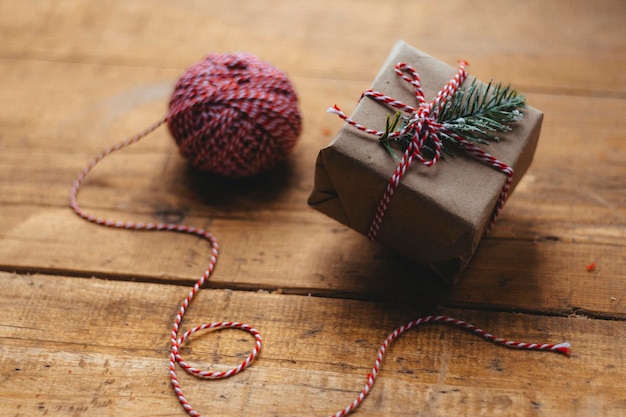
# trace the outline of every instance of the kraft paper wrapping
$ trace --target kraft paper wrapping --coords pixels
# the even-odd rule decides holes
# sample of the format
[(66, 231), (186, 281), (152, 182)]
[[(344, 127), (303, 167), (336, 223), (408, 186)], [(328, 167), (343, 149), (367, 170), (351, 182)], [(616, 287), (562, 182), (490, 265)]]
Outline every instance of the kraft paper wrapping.
[[(497, 201), (506, 179), (506, 175), (462, 152), (454, 152), (454, 157), (447, 156), (429, 169), (416, 161), (411, 165), (392, 198), (378, 234), (377, 240), (419, 264), (428, 265), (448, 283), (453, 282), (468, 264), (488, 226)], [(397, 163), (374, 137), (345, 124), (331, 143), (320, 151), (316, 163), (314, 187), (308, 201), (310, 206), (366, 236), (378, 205)], [(440, 89), (455, 75), (457, 69), (435, 59), (400, 40), (395, 46), (373, 84), (372, 88), (410, 105), (417, 106), (412, 86), (395, 75), (394, 68), (398, 62), (404, 62), (414, 67), (419, 74), (427, 101), (432, 100)], [(530, 165), (537, 145), (543, 114), (534, 108), (527, 106), (523, 109), (524, 119), (514, 124), (511, 132), (499, 134), (501, 141), (481, 146), (488, 152), (515, 169), (511, 192)], [(396, 111), (365, 97), (360, 101), (351, 118), (368, 127), (383, 131), (387, 117)], [(464, 85), (473, 82), (469, 76)]]

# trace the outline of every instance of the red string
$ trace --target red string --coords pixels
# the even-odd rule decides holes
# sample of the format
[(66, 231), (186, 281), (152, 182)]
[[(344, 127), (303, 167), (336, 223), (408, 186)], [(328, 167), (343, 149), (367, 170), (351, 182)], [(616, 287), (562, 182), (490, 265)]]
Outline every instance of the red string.
[[(93, 215), (81, 208), (76, 199), (81, 186), (87, 175), (99, 161), (112, 153), (138, 141), (153, 131), (168, 119), (163, 119), (139, 134), (104, 150), (89, 162), (77, 175), (70, 192), (70, 206), (81, 218), (99, 225), (123, 229), (155, 231), (170, 231), (198, 236), (208, 241), (211, 248), (211, 257), (206, 270), (195, 284), (181, 304), (173, 324), (171, 334), (171, 347), (169, 361), (169, 370), (172, 386), (179, 401), (188, 414), (195, 417), (201, 415), (191, 405), (185, 396), (179, 383), (176, 371), (176, 364), (194, 376), (206, 379), (217, 379), (226, 378), (239, 373), (249, 366), (260, 353), (262, 346), (262, 338), (258, 331), (249, 325), (237, 322), (214, 322), (194, 327), (180, 335), (180, 327), (185, 314), (194, 298), (202, 288), (214, 270), (218, 256), (218, 243), (215, 237), (207, 231), (184, 225), (168, 223), (139, 223), (107, 219)], [(255, 345), (249, 356), (237, 366), (227, 371), (217, 372), (204, 371), (191, 366), (181, 357), (180, 348), (194, 333), (213, 329), (238, 329), (246, 331), (255, 337)], [(513, 348), (533, 350), (544, 350), (569, 355), (569, 343), (551, 344), (544, 344), (517, 342), (496, 337), (464, 321), (445, 316), (428, 316), (417, 319), (394, 330), (386, 339), (379, 350), (373, 367), (366, 379), (366, 385), (356, 398), (344, 408), (336, 412), (332, 417), (343, 417), (354, 411), (368, 395), (379, 373), (383, 358), (389, 345), (408, 330), (421, 324), (438, 322), (452, 324), (468, 330), (494, 343)]]
[[(162, 119), (149, 128), (127, 140), (105, 149), (90, 161), (79, 173), (73, 184), (70, 194), (70, 205), (74, 212), (82, 218), (99, 225), (123, 229), (155, 231), (170, 231), (195, 235), (208, 241), (211, 248), (211, 257), (207, 269), (195, 284), (183, 301), (175, 318), (171, 334), (171, 346), (169, 368), (172, 385), (181, 404), (191, 417), (201, 415), (193, 409), (187, 400), (179, 384), (176, 372), (176, 362), (185, 370), (195, 376), (208, 379), (217, 379), (229, 377), (244, 370), (258, 355), (262, 346), (262, 339), (258, 331), (246, 324), (235, 322), (217, 322), (196, 326), (179, 337), (180, 325), (187, 310), (193, 300), (213, 271), (217, 262), (219, 245), (216, 239), (210, 232), (190, 226), (168, 223), (139, 223), (117, 220), (111, 220), (93, 215), (81, 208), (77, 201), (77, 196), (81, 186), (88, 173), (94, 168), (97, 163), (112, 153), (135, 143), (146, 136), (168, 120)], [(180, 354), (180, 348), (191, 335), (203, 330), (233, 328), (247, 331), (255, 337), (255, 346), (251, 354), (238, 366), (225, 372), (210, 372), (197, 369), (186, 363)]]
[[(412, 139), (390, 179), (373, 218), (368, 235), (371, 240), (375, 241), (391, 199), (402, 178), (415, 158), (425, 166), (430, 167), (434, 165), (440, 160), (442, 143), (440, 135), (444, 133), (454, 138), (470, 155), (505, 174), (507, 178), (496, 204), (487, 232), (492, 228), (509, 194), (513, 176), (513, 169), (503, 162), (497, 159), (471, 142), (456, 134), (437, 121), (437, 116), (447, 102), (456, 92), (467, 77), (466, 62), (461, 61), (459, 71), (438, 93), (430, 103), (426, 102), (419, 75), (413, 67), (404, 63), (398, 63), (395, 68), (396, 74), (414, 87), (418, 108), (413, 107), (391, 97), (370, 89), (364, 92), (362, 96), (367, 97), (409, 114), (409, 121), (401, 130), (388, 134), (390, 138), (404, 137), (410, 135)], [(347, 123), (368, 134), (381, 137), (385, 132), (367, 128), (347, 116), (336, 105), (328, 109), (328, 112), (336, 114)], [(423, 145), (429, 140), (434, 151), (432, 159), (425, 158), (422, 152)]]

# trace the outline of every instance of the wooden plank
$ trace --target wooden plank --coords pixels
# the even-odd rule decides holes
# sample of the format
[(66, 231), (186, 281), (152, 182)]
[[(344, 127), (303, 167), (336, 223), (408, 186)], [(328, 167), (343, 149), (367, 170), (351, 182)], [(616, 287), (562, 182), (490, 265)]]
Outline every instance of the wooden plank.
[[(344, 228), (338, 228), (324, 219), (317, 223), (308, 223), (305, 217), (278, 213), (280, 220), (268, 228), (262, 224), (263, 216), (251, 221), (213, 221), (209, 228), (222, 238), (222, 252), (217, 269), (209, 284), (214, 288), (282, 290), (287, 293), (305, 294), (309, 293), (365, 299), (411, 300), (454, 306), (460, 305), (523, 311), (540, 311), (563, 315), (577, 313), (610, 317), (626, 317), (624, 258), (623, 247), (618, 246), (561, 242), (550, 240), (536, 242), (510, 239), (486, 239), (480, 247), (475, 260), (458, 284), (448, 291), (434, 284), (426, 273), (405, 262), (389, 251)], [(114, 279), (192, 283), (207, 267), (209, 246), (195, 238), (173, 234), (118, 231), (95, 226), (79, 220), (67, 209), (50, 209), (45, 212), (18, 207), (5, 212), (4, 221), (16, 225), (4, 234), (0, 254), (5, 270), (45, 271), (86, 276), (102, 276)], [(593, 261), (598, 269), (589, 273), (585, 267)], [(26, 214), (27, 221), (18, 220)]]
[[(102, 149), (133, 134), (163, 115), (170, 87), (177, 75), (172, 71), (141, 70), (76, 64), (26, 63), (18, 62), (0, 64), (3, 73), (8, 74), (5, 87), (0, 93), (0, 122), (12, 133), (3, 135), (3, 151), (0, 155), (0, 189), (3, 202), (66, 205), (67, 186), (90, 157)], [(626, 110), (624, 100), (532, 94), (529, 98), (530, 103), (546, 112), (546, 118), (538, 151), (527, 179), (522, 182), (503, 215), (515, 204), (528, 203), (526, 217), (533, 214), (532, 208), (547, 194), (554, 198), (550, 205), (543, 204), (541, 215), (547, 216), (539, 231), (528, 218), (508, 235), (540, 237), (544, 229), (559, 220), (549, 233), (553, 237), (557, 228), (567, 227), (576, 239), (613, 239), (623, 233), (626, 201), (620, 187), (626, 167), (621, 163), (626, 157), (621, 134), (626, 128), (626, 123), (621, 116)], [(229, 214), (234, 210), (249, 210), (252, 204), (266, 203), (268, 208), (301, 209), (312, 186), (312, 169), (317, 151), (331, 139), (322, 133), (325, 127), (334, 132), (340, 125), (339, 120), (323, 112), (330, 102), (352, 103), (366, 84), (352, 81), (349, 87), (340, 88), (341, 83), (326, 80), (296, 79), (302, 99), (301, 107), (307, 124), (290, 164), (273, 176), (261, 181), (238, 185), (192, 174), (186, 169), (165, 129), (156, 132), (154, 136), (104, 162), (90, 180), (97, 176), (107, 178), (107, 183), (86, 187), (84, 203), (97, 207), (128, 206), (127, 193), (119, 193), (119, 187), (132, 188), (138, 203), (163, 198), (190, 199), (179, 204), (197, 206), (198, 197), (209, 204), (209, 210), (200, 211), (204, 216), (216, 215), (215, 203)], [(564, 225), (562, 220), (570, 218), (580, 223), (609, 222), (611, 231), (592, 226), (592, 233), (577, 233), (571, 225)], [(47, 106), (39, 100), (42, 91), (55, 106)], [(589, 163), (580, 152), (581, 147), (597, 163)], [(580, 119), (604, 120), (600, 122), (577, 124)], [(74, 81), (69, 89), (63, 85), (68, 76)], [(563, 210), (576, 210), (573, 215), (563, 216)], [(149, 158), (144, 161), (137, 159), (137, 155)], [(77, 97), (68, 101), (65, 96)], [(45, 186), (43, 193), (38, 185)], [(524, 199), (517, 198), (523, 192)]]
[[(0, 303), (3, 309), (0, 355), (0, 386), (4, 399), (0, 405), (2, 415), (95, 415), (176, 415), (182, 412), (169, 385), (167, 367), (169, 328), (178, 304), (188, 291), (186, 287), (37, 275), (30, 276), (0, 273)], [(501, 336), (541, 341), (559, 342), (567, 338), (574, 348), (570, 359), (556, 354), (510, 350), (490, 344), (473, 335), (449, 326), (427, 325), (407, 333), (390, 348), (370, 398), (359, 408), (359, 415), (368, 416), (425, 414), (435, 416), (488, 414), (492, 416), (571, 415), (621, 416), (626, 410), (623, 388), (626, 383), (624, 322), (443, 309)], [(212, 382), (180, 377), (191, 402), (209, 415), (322, 415), (343, 408), (357, 395), (374, 360), (379, 344), (393, 328), (420, 315), (419, 306), (238, 291), (204, 290), (192, 305), (183, 328), (208, 320), (241, 320), (255, 326), (266, 339), (260, 358), (242, 374), (225, 381)], [(226, 369), (243, 359), (253, 344), (252, 338), (235, 330), (195, 337), (183, 350), (190, 361), (200, 364), (208, 362), (213, 370)]]
[[(329, 78), (371, 81), (392, 43), (401, 38), (451, 62), (464, 58), (475, 65), (472, 70), (485, 79), (496, 74), (526, 89), (541, 89), (553, 92), (587, 93), (595, 91), (623, 96), (626, 91), (626, 80), (617, 57), (625, 55), (623, 22), (626, 6), (619, 0), (595, 1), (592, 11), (585, 3), (529, 1), (521, 7), (517, 1), (479, 2), (469, 7), (461, 0), (434, 3), (409, 1), (380, 3), (374, 0), (362, 1), (357, 4), (326, 0), (304, 5), (285, 0), (274, 0), (270, 7), (251, 0), (241, 2), (235, 7), (228, 3), (212, 4), (193, 2), (173, 3), (163, 0), (147, 5), (140, 1), (83, 2), (78, 4), (70, 0), (49, 2), (45, 4), (4, 0), (1, 4), (0, 37), (5, 39), (2, 56), (10, 58), (38, 59), (50, 61), (94, 62), (145, 67), (177, 67), (188, 65), (210, 51), (247, 50), (258, 54), (286, 69), (292, 74)], [(146, 7), (151, 9), (146, 18)]]
[[(538, 151), (530, 171), (510, 200), (495, 233), (499, 236), (514, 236), (535, 239), (548, 235), (567, 240), (587, 240), (602, 243), (612, 243), (623, 241), (626, 200), (621, 190), (621, 180), (626, 173), (626, 167), (621, 163), (626, 157), (620, 134), (626, 126), (620, 115), (626, 110), (624, 100), (551, 97), (547, 99), (543, 96), (533, 100), (546, 111), (547, 117)], [(316, 153), (329, 139), (313, 129), (305, 130), (298, 148), (288, 164), (272, 175), (249, 183), (228, 182), (190, 172), (177, 153), (175, 146), (164, 129), (142, 143), (121, 152), (103, 162), (89, 179), (81, 198), (85, 205), (96, 208), (123, 208), (128, 211), (153, 212), (154, 206), (177, 205), (206, 217), (224, 216), (243, 211), (304, 210), (307, 196), (312, 187), (312, 174)], [(0, 190), (5, 203), (30, 203), (66, 205), (68, 187), (76, 173), (90, 157), (104, 147), (117, 142), (139, 128), (130, 126), (128, 121), (141, 117), (136, 126), (145, 126), (151, 119), (140, 108), (134, 116), (134, 109), (110, 127), (116, 133), (93, 134), (88, 138), (97, 141), (95, 145), (86, 140), (84, 131), (91, 121), (80, 117), (69, 127), (63, 122), (51, 126), (53, 130), (65, 129), (67, 136), (58, 146), (43, 134), (30, 133), (26, 142), (19, 132), (4, 139), (6, 148), (0, 157)], [(603, 126), (592, 124), (575, 128), (575, 121), (585, 116), (585, 101), (591, 101), (594, 108), (604, 111), (609, 123)], [(313, 103), (303, 102), (304, 113), (311, 116), (317, 126), (337, 122), (319, 110), (325, 99), (316, 99)], [(20, 124), (43, 130), (44, 126), (35, 113), (25, 117)], [(99, 110), (95, 124), (112, 117), (111, 110)], [(580, 153), (581, 146), (599, 163), (587, 163)], [(19, 119), (20, 115), (7, 108), (6, 119)], [(576, 101), (577, 111), (566, 107), (569, 101)], [(31, 146), (37, 146), (40, 152), (32, 152)], [(65, 114), (64, 109), (55, 114), (60, 117)], [(551, 198), (550, 204), (545, 204), (547, 195)], [(510, 229), (504, 226), (515, 220)], [(123, 187), (129, 193), (119, 193)], [(122, 133), (120, 125), (128, 130)], [(161, 112), (155, 110), (153, 118)]]

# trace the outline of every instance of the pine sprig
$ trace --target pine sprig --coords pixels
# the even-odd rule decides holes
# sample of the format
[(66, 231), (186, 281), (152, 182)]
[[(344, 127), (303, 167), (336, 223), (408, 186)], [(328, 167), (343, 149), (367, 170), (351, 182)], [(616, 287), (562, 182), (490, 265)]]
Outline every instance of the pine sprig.
[[(486, 143), (500, 140), (496, 133), (512, 131), (511, 124), (521, 120), (524, 116), (520, 110), (526, 103), (525, 97), (521, 95), (509, 85), (504, 86), (500, 83), (483, 86), (475, 80), (467, 87), (458, 90), (445, 104), (437, 116), (437, 121), (445, 127), (438, 136), (442, 139), (442, 148), (447, 154), (451, 154), (447, 145), (461, 146), (450, 132), (460, 136), (469, 141), (480, 143)], [(408, 116), (400, 112), (396, 112), (392, 119), (388, 116), (385, 132), (379, 139), (380, 141), (395, 159), (399, 159), (391, 146), (390, 142), (398, 143), (404, 152), (408, 146), (412, 137), (411, 133), (397, 137), (389, 136), (394, 132), (401, 130), (410, 120)], [(433, 147), (427, 142), (424, 146), (426, 151), (433, 152)]]
[(451, 100), (447, 102), (438, 116), (438, 121), (452, 131), (468, 140), (483, 143), (487, 140), (496, 141), (500, 138), (494, 132), (506, 132), (511, 130), (510, 124), (521, 120), (523, 116), (519, 109), (525, 107), (525, 98), (508, 85), (504, 86), (500, 83), (494, 85), (490, 82), (486, 87), (482, 87), (474, 80), (468, 88), (458, 90)]

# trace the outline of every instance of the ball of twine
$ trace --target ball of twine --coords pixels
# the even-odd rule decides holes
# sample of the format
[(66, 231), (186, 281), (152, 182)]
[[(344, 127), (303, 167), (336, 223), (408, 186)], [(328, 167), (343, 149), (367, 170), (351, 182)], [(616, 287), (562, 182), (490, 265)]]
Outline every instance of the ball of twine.
[(301, 119), (297, 104), (297, 97), (294, 89), (286, 74), (249, 53), (209, 54), (203, 61), (191, 66), (177, 82), (169, 104), (167, 121), (169, 130), (179, 147), (181, 153), (197, 169), (231, 178), (242, 178), (265, 172), (276, 167), (293, 149), (301, 130)]

